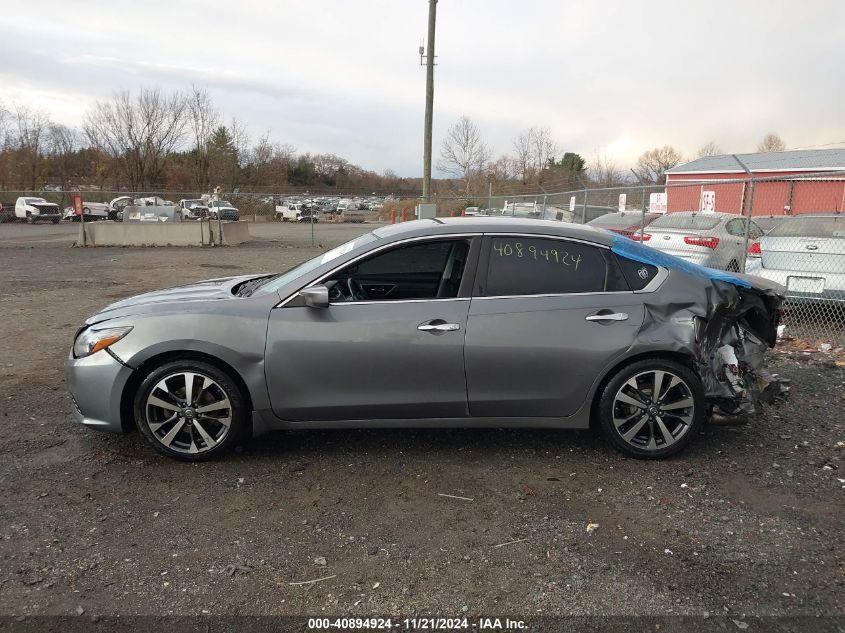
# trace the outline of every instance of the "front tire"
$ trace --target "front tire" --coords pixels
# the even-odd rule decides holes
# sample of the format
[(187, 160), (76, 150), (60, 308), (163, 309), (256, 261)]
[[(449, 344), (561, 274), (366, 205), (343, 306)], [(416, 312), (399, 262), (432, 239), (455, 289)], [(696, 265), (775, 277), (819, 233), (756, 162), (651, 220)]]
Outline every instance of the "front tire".
[(142, 434), (158, 452), (174, 459), (193, 462), (206, 460), (229, 451), (237, 445), (244, 435), (248, 425), (249, 413), (244, 396), (235, 381), (225, 372), (210, 364), (197, 360), (185, 359), (167, 363), (151, 371), (140, 385), (134, 403), (135, 420)]
[(703, 388), (697, 375), (689, 368), (677, 362), (660, 359), (648, 359), (633, 363), (620, 369), (604, 388), (599, 401), (598, 416), (602, 434), (616, 449), (629, 456), (642, 459), (657, 459), (676, 454), (682, 450), (696, 437), (705, 420), (705, 405)]

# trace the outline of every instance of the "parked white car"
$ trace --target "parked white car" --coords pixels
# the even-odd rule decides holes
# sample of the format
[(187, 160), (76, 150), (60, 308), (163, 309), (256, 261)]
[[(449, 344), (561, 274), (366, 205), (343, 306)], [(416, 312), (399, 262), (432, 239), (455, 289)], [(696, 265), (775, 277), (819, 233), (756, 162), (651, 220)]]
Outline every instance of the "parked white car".
[(312, 208), (306, 208), (306, 205), (298, 203), (292, 203), (288, 204), (278, 205), (275, 208), (275, 220), (285, 222), (312, 222), (312, 211), (314, 215), (313, 222), (318, 221), (317, 211)]
[(36, 197), (20, 197), (16, 199), (15, 210), (15, 217), (20, 220), (32, 223), (39, 221), (51, 221), (55, 224), (58, 223), (61, 217), (58, 204), (51, 203), (42, 198)]
[[(108, 203), (88, 202), (83, 202), (83, 215), (86, 222), (109, 219), (109, 212), (111, 207)], [(74, 207), (70, 206), (65, 209), (64, 220), (78, 222), (80, 218), (76, 215)]]
[(756, 258), (748, 260), (746, 269), (747, 273), (777, 282), (786, 287), (787, 302), (825, 304), (829, 306), (845, 306), (845, 215), (799, 215), (785, 220), (749, 246), (749, 254), (758, 254)]

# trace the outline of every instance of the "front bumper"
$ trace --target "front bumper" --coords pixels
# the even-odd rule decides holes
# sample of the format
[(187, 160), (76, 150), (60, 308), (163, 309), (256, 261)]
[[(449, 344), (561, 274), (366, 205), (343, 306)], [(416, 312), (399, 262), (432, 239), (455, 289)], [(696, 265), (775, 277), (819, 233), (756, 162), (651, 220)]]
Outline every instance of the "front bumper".
[(66, 362), (65, 371), (66, 382), (72, 399), (72, 413), (77, 422), (95, 429), (119, 433), (124, 431), (121, 416), (121, 401), (124, 389), (134, 370), (119, 362), (104, 349), (87, 357), (74, 359), (72, 353)]

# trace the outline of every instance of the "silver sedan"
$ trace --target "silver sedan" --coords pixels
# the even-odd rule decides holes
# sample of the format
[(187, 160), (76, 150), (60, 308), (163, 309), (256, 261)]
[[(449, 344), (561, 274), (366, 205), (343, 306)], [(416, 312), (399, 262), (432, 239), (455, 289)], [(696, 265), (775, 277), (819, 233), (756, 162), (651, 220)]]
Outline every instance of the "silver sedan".
[(220, 454), (244, 439), (274, 429), (381, 427), (531, 427), (583, 429), (595, 422), (613, 446), (634, 457), (657, 458), (674, 454), (696, 437), (710, 410), (732, 415), (752, 411), (762, 351), (775, 343), (781, 288), (776, 284), (701, 268), (600, 229), (549, 221), (481, 218), (423, 220), (383, 227), (281, 273), (215, 279), (132, 297), (103, 308), (84, 323), (75, 338), (65, 371), (77, 421), (90, 427), (117, 432), (138, 428), (155, 449), (175, 459), (200, 460)]
[[(652, 247), (703, 266), (736, 272), (740, 270), (745, 246), (746, 218), (734, 214), (724, 213), (707, 213), (678, 212), (664, 215), (651, 223), (645, 230), (643, 242)], [(764, 232), (752, 220), (747, 232), (751, 241), (758, 239)]]
[(777, 282), (787, 287), (786, 297), (791, 302), (824, 304), (841, 307), (845, 306), (845, 215), (805, 215), (790, 218), (781, 222), (752, 246), (761, 256), (749, 261), (748, 272)]

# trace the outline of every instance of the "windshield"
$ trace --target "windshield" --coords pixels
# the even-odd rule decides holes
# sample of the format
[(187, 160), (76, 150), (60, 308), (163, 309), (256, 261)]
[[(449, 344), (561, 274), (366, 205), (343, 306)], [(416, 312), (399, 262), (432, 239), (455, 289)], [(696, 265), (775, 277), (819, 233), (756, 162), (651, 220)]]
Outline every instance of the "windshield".
[(25, 199), (25, 204), (34, 204), (47, 203), (45, 202), (47, 201), (42, 198), (29, 198)]
[(810, 217), (796, 218), (783, 222), (770, 231), (768, 235), (774, 237), (794, 237), (845, 238), (845, 216)]
[(347, 242), (300, 264), (284, 272), (270, 277), (253, 291), (252, 295), (262, 295), (276, 292), (289, 283), (322, 265), (345, 254), (362, 245), (373, 241), (377, 239), (371, 232)]
[(721, 221), (721, 217), (717, 216), (697, 214), (677, 214), (667, 214), (657, 219), (648, 226), (652, 229), (657, 229), (661, 228), (674, 229), (709, 230), (715, 228)]

